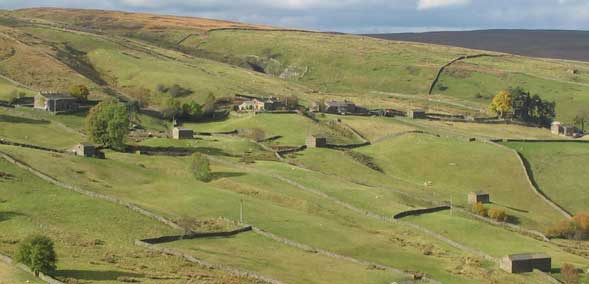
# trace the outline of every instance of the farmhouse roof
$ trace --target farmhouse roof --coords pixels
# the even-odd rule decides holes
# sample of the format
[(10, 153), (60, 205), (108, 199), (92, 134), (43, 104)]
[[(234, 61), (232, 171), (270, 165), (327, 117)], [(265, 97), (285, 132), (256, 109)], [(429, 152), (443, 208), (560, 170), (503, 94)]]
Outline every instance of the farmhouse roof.
[(507, 258), (513, 261), (523, 260), (538, 259), (544, 259), (549, 258), (551, 257), (546, 254), (542, 253), (526, 253), (522, 254), (518, 254), (508, 255)]
[(70, 95), (66, 93), (54, 92), (41, 92), (38, 94), (44, 97), (44, 98), (53, 100), (70, 99), (76, 99)]
[(348, 101), (326, 101), (325, 104), (332, 107), (343, 107), (347, 106), (354, 105), (352, 102)]

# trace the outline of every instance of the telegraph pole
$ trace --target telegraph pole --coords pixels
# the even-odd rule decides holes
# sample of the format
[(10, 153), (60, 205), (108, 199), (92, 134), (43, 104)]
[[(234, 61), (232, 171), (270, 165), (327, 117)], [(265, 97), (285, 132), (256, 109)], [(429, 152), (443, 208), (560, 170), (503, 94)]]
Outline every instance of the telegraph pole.
[(240, 223), (243, 224), (243, 199), (240, 199)]

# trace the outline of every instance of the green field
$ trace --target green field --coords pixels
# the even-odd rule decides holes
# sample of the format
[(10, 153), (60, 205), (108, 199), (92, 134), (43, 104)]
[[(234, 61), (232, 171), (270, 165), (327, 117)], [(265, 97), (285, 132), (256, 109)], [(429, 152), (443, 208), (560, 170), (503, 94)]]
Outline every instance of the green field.
[(539, 189), (554, 201), (572, 213), (587, 212), (588, 208), (589, 198), (587, 194), (589, 188), (584, 179), (589, 173), (589, 170), (584, 166), (589, 156), (589, 144), (583, 143), (560, 143), (556, 142), (548, 143), (532, 143), (510, 142), (504, 145), (514, 149), (523, 155), (529, 164), (535, 181), (538, 185)]
[(180, 249), (198, 258), (217, 263), (238, 267), (242, 267), (261, 274), (290, 283), (335, 283), (375, 283), (386, 284), (395, 281), (406, 280), (406, 276), (367, 267), (365, 266), (339, 260), (294, 248), (250, 232), (229, 238), (219, 238), (188, 240), (167, 244), (164, 246)]
[[(188, 264), (179, 258), (161, 256), (134, 246), (135, 239), (178, 233), (162, 224), (115, 204), (89, 198), (46, 183), (26, 172), (9, 164), (5, 160), (0, 160), (0, 171), (11, 175), (7, 178), (0, 179), (0, 200), (0, 250), (11, 255), (15, 253), (19, 241), (32, 233), (41, 233), (54, 239), (58, 256), (58, 269), (56, 276), (61, 279), (74, 278), (85, 283), (123, 283), (124, 277), (137, 279), (143, 283), (182, 283), (196, 275), (201, 274), (216, 279), (215, 283), (241, 283), (238, 278), (233, 280), (222, 273), (206, 270), (197, 266)], [(176, 276), (166, 280), (171, 275)], [(162, 279), (156, 280), (158, 276)]]
[(33, 275), (22, 271), (13, 266), (0, 262), (0, 284), (26, 283), (35, 284), (40, 284), (45, 282), (38, 280), (33, 277)]

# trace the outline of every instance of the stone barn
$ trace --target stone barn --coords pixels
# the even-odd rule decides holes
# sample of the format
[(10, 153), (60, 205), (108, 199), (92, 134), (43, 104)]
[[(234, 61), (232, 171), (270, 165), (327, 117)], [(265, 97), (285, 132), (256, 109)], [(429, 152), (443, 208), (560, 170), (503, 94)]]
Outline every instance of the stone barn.
[(327, 144), (327, 140), (325, 137), (321, 137), (313, 135), (308, 137), (306, 142), (306, 146), (309, 148), (318, 148), (325, 147)]
[(426, 112), (423, 110), (411, 110), (407, 112), (407, 117), (411, 118), (412, 119), (425, 119), (426, 117)]
[(579, 133), (581, 132), (576, 126), (570, 125), (565, 125), (560, 122), (556, 121), (551, 124), (551, 133), (555, 135), (569, 136), (574, 136)]
[(541, 253), (529, 253), (527, 254), (519, 254), (509, 255), (502, 258), (500, 262), (500, 268), (510, 273), (520, 273), (533, 272), (535, 269), (546, 272), (550, 272), (552, 267), (551, 266), (551, 257), (545, 254)]
[(78, 100), (68, 94), (56, 92), (41, 92), (35, 96), (33, 105), (35, 109), (38, 109), (50, 112), (57, 113), (61, 113), (77, 111), (79, 107)]
[(184, 139), (193, 139), (194, 137), (194, 131), (190, 129), (186, 129), (175, 127), (172, 132), (173, 139), (179, 140)]
[(468, 204), (474, 204), (481, 203), (486, 204), (491, 203), (489, 194), (484, 192), (470, 192), (468, 195)]
[(73, 151), (76, 156), (87, 157), (96, 157), (97, 155), (96, 147), (94, 145), (87, 143), (80, 143), (74, 147)]

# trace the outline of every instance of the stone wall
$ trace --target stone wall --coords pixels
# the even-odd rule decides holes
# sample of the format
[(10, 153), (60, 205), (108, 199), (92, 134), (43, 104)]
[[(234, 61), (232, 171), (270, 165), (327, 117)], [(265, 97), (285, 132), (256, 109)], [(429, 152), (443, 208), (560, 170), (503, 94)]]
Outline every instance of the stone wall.
[(434, 213), (447, 210), (449, 210), (452, 208), (449, 206), (440, 206), (438, 207), (428, 208), (412, 210), (402, 212), (397, 214), (392, 217), (395, 219), (399, 219), (410, 216), (418, 216), (418, 215)]
[[(2, 262), (15, 267), (27, 273), (34, 275), (34, 273), (26, 266), (22, 264), (15, 263), (15, 261), (10, 257), (4, 254), (0, 253), (0, 262)], [(38, 278), (44, 281), (48, 284), (66, 284), (50, 276), (46, 275), (40, 272)]]
[(251, 231), (253, 227), (249, 226), (245, 226), (245, 227), (231, 231), (218, 232), (196, 233), (181, 235), (165, 236), (154, 238), (150, 238), (141, 240), (139, 241), (144, 242), (150, 244), (159, 244), (172, 242), (181, 240), (185, 240), (203, 238), (226, 237), (233, 236), (245, 232)]

